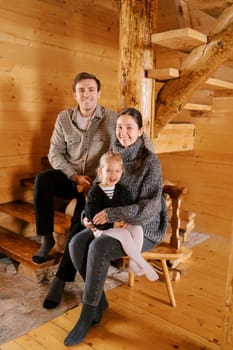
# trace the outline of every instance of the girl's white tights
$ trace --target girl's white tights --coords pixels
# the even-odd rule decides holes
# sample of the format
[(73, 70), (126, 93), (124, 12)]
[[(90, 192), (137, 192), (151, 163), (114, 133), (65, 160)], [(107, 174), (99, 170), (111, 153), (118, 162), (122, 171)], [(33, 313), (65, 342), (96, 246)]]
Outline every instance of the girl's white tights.
[(137, 275), (141, 275), (145, 274), (145, 276), (151, 281), (156, 281), (159, 277), (150, 264), (142, 257), (141, 252), (143, 241), (143, 231), (142, 226), (138, 225), (128, 225), (128, 228), (112, 228), (101, 232), (112, 237), (120, 241), (124, 250), (130, 259), (129, 266), (130, 270)]

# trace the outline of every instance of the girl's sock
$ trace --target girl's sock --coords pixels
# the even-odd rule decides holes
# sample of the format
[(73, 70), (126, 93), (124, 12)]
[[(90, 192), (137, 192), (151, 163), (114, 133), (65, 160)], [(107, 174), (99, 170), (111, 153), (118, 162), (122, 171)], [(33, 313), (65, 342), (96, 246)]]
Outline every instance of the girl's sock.
[(139, 276), (144, 275), (144, 271), (143, 270), (134, 260), (130, 259), (129, 262), (129, 270), (133, 272), (135, 275)]
[(147, 280), (154, 281), (159, 279), (159, 276), (150, 264), (146, 261), (145, 262), (142, 267), (146, 277), (149, 279)]

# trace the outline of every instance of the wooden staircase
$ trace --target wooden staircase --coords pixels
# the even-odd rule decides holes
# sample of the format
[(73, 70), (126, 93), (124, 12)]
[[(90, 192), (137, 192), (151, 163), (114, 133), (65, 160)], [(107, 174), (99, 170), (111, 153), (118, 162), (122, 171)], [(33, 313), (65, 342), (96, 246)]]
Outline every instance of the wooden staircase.
[[(35, 220), (34, 209), (33, 204), (19, 200), (17, 201), (10, 202), (8, 203), (4, 203), (0, 204), (0, 211), (4, 213), (12, 216), (23, 221), (35, 224)], [(55, 210), (54, 227), (54, 231), (59, 234), (67, 234), (69, 229), (70, 223), (70, 216), (66, 215), (63, 213), (56, 211)]]
[(57, 254), (50, 255), (48, 261), (44, 263), (39, 265), (33, 262), (32, 261), (32, 255), (39, 249), (40, 245), (39, 243), (28, 238), (22, 236), (7, 229), (3, 227), (0, 227), (0, 247), (1, 253), (7, 256), (20, 263), (29, 265), (36, 269), (51, 265), (51, 263), (57, 260)]
[[(30, 237), (25, 237), (0, 225), (0, 252), (19, 263), (18, 273), (36, 282), (40, 282), (51, 274), (52, 269), (54, 273), (54, 265), (60, 261), (61, 254), (53, 248), (46, 262), (42, 264), (37, 264), (32, 261), (32, 257), (41, 245)], [(167, 205), (169, 213), (169, 220), (170, 224), (168, 232), (169, 232), (168, 238), (171, 245), (177, 248), (181, 248), (181, 233), (180, 228), (182, 231), (182, 240), (184, 240), (188, 230), (186, 217), (184, 217), (185, 212), (180, 209), (182, 195), (186, 190), (170, 184), (164, 184), (164, 191), (169, 194), (169, 199), (167, 196)], [(0, 204), (0, 212), (27, 223), (35, 224), (35, 215), (33, 203), (26, 202), (21, 200), (14, 201)], [(71, 216), (59, 211), (55, 211), (54, 220), (54, 230), (58, 237), (68, 235), (71, 220)], [(191, 250), (187, 250), (178, 261), (174, 261), (169, 272), (171, 280), (178, 280), (183, 273), (184, 267), (178, 267), (176, 266), (188, 259), (191, 255)], [(20, 179), (20, 185), (29, 190), (34, 190), (34, 178)], [(170, 213), (170, 206), (172, 200), (174, 210)]]
[[(0, 252), (19, 263), (18, 272), (22, 275), (34, 281), (38, 282), (45, 278), (48, 273), (51, 266), (58, 263), (61, 256), (59, 252), (54, 249), (53, 248), (46, 262), (42, 264), (37, 264), (32, 261), (32, 257), (41, 245), (30, 237), (25, 237), (2, 226), (0, 226)], [(24, 222), (35, 224), (35, 218), (34, 207), (32, 203), (27, 202), (20, 200), (0, 204), (0, 212), (15, 218)], [(55, 211), (54, 222), (54, 232), (60, 235), (67, 235), (69, 231), (71, 217), (62, 212)], [(28, 189), (34, 190), (34, 178), (29, 178), (20, 180), (20, 184)]]
[[(181, 53), (186, 56), (194, 49), (202, 45), (207, 43), (207, 37), (206, 35), (191, 28), (179, 28), (181, 29), (170, 30), (154, 34), (151, 35), (151, 42), (158, 47), (163, 48), (164, 52), (171, 50), (173, 57), (175, 63), (175, 56)], [(178, 79), (181, 77), (182, 71), (181, 67), (164, 67), (162, 62), (157, 58), (157, 65), (156, 69), (148, 70), (145, 77), (155, 79), (157, 86), (156, 90), (157, 95), (165, 83), (169, 80), (174, 79)], [(213, 77), (209, 77), (200, 88), (200, 90), (220, 91), (225, 90), (233, 90), (233, 83), (230, 81), (226, 81)], [(212, 105), (195, 102), (193, 102), (192, 99), (182, 106), (182, 109), (192, 111), (197, 111), (208, 112), (212, 110)], [(178, 58), (178, 62), (182, 59)]]

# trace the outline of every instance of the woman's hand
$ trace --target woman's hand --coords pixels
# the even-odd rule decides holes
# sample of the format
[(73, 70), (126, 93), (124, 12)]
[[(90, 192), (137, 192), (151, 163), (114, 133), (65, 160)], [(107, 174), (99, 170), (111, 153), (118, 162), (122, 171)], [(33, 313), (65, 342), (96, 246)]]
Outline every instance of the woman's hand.
[(84, 217), (83, 222), (84, 226), (93, 232), (96, 231), (96, 227), (93, 225), (91, 221), (88, 221), (90, 220), (86, 217)]
[(107, 214), (106, 214), (105, 210), (103, 210), (101, 211), (95, 215), (93, 219), (93, 223), (96, 225), (100, 225), (104, 224), (108, 222), (107, 218)]

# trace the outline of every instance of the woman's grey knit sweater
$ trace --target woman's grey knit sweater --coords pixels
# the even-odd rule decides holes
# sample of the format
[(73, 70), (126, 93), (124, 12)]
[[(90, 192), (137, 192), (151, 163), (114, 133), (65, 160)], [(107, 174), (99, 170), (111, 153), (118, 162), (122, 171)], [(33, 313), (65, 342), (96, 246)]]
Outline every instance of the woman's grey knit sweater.
[[(167, 228), (167, 210), (164, 198), (162, 192), (162, 179), (160, 162), (155, 153), (153, 153), (144, 148), (143, 138), (139, 136), (138, 140), (127, 148), (123, 148), (118, 141), (115, 143), (112, 148), (114, 152), (119, 152), (123, 158), (125, 170), (120, 182), (128, 189), (132, 196), (132, 205), (122, 206), (124, 207), (107, 208), (106, 211), (109, 222), (123, 221), (135, 225), (142, 225), (143, 227), (145, 237), (155, 243), (159, 243), (163, 238)], [(139, 161), (140, 166), (137, 165)]]

